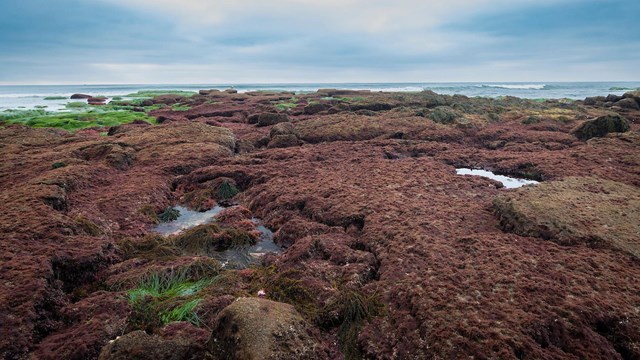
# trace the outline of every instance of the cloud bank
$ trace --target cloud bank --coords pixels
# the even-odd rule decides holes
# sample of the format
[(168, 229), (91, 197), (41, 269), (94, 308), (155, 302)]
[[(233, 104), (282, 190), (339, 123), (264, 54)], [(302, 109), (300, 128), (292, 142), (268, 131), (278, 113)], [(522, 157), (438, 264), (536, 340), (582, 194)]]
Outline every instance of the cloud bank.
[(605, 0), (427, 0), (419, 1), (361, 0), (323, 1), (301, 0), (246, 1), (218, 0), (99, 0), (90, 3), (78, 0), (24, 0), (2, 3), (0, 22), (0, 83), (220, 83), (265, 82), (380, 82), (637, 80), (635, 73), (640, 63), (640, 26), (634, 16), (640, 9), (640, 4)]

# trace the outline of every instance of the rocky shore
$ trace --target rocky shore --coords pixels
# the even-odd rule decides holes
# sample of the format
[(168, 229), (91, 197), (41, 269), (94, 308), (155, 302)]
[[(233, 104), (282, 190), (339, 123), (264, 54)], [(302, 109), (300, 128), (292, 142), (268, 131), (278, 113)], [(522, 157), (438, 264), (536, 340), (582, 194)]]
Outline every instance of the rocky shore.
[[(203, 90), (193, 96), (161, 95), (134, 104), (122, 99), (118, 105), (140, 114), (140, 120), (109, 127), (79, 129), (75, 132), (7, 123), (0, 127), (0, 234), (0, 359), (446, 359), (640, 359), (640, 92), (577, 101), (469, 98), (432, 93), (386, 93), (326, 89), (310, 94), (257, 92), (239, 93), (232, 91)], [(201, 212), (223, 206), (211, 221), (165, 236), (153, 231), (157, 224), (179, 220), (176, 204)], [(223, 261), (225, 253), (261, 244), (260, 224), (271, 230), (278, 253), (250, 253), (250, 266)], [(481, 177), (456, 174), (456, 168), (474, 168), (541, 183), (507, 190), (499, 182)]]

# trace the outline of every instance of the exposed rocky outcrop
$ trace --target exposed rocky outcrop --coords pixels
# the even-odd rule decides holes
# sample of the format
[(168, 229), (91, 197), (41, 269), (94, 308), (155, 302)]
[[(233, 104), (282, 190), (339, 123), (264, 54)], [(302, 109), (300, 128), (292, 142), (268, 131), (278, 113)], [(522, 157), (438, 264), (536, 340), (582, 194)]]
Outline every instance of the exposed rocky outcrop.
[(586, 244), (597, 247), (607, 247), (623, 251), (640, 259), (640, 239), (637, 235), (640, 231), (640, 191), (637, 187), (597, 178), (582, 177), (580, 178), (569, 178), (559, 181), (544, 183), (534, 187), (528, 187), (496, 198), (494, 204), (503, 229), (525, 236), (533, 236), (554, 241), (564, 245)]
[(212, 353), (220, 354), (222, 358), (242, 360), (272, 360), (323, 359), (327, 358), (318, 341), (314, 339), (313, 332), (310, 327), (296, 310), (290, 305), (257, 298), (240, 298), (221, 311), (216, 326), (213, 330), (212, 339), (209, 343)]
[(596, 137), (601, 137), (613, 132), (625, 132), (629, 130), (629, 123), (626, 119), (616, 113), (615, 115), (606, 115), (593, 120), (587, 120), (575, 128), (572, 132), (579, 140), (587, 140)]

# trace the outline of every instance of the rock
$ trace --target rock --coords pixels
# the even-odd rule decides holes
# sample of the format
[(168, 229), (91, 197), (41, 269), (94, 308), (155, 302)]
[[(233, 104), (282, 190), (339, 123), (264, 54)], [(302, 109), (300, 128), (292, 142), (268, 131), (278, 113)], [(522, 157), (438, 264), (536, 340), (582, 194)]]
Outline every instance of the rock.
[(222, 310), (217, 319), (217, 323), (212, 333), (212, 338), (208, 343), (210, 351), (215, 354), (220, 354), (222, 359), (255, 360), (262, 359), (267, 360), (322, 359), (327, 358), (316, 339), (309, 325), (291, 305), (258, 298), (240, 298)]
[(270, 148), (283, 148), (295, 146), (300, 146), (301, 142), (298, 137), (292, 134), (287, 134), (283, 135), (277, 135), (271, 138), (271, 140), (266, 147)]
[(633, 98), (625, 98), (615, 103), (615, 105), (625, 109), (640, 110), (640, 104)]
[(305, 106), (303, 110), (305, 115), (313, 115), (318, 113), (324, 111), (328, 110), (330, 107), (329, 105), (320, 103), (314, 103), (316, 104), (312, 104)]
[(144, 106), (150, 106), (154, 105), (154, 101), (150, 99), (146, 99), (142, 101), (141, 105)]
[(602, 137), (611, 132), (625, 132), (629, 130), (630, 126), (628, 121), (618, 114), (613, 115), (608, 115), (600, 117), (594, 120), (589, 120), (582, 123), (572, 130), (572, 133), (579, 139), (585, 141), (594, 137)]
[(87, 101), (89, 105), (104, 105), (106, 102), (107, 98), (101, 97), (90, 97), (92, 98), (88, 98)]
[(292, 123), (288, 122), (283, 122), (285, 123), (280, 123), (273, 126), (270, 130), (270, 138), (274, 138), (275, 136), (282, 135), (293, 135), (298, 136), (298, 133), (295, 127)]
[(341, 90), (335, 89), (319, 89), (316, 93), (328, 96), (344, 96), (363, 95), (367, 95), (371, 94), (371, 90), (353, 90), (339, 89)]
[(554, 241), (563, 245), (585, 244), (606, 247), (620, 250), (636, 257), (640, 257), (640, 190), (632, 186), (612, 181), (591, 177), (572, 177), (559, 181), (542, 183), (533, 187), (528, 187), (497, 197), (493, 203), (504, 230), (526, 236), (533, 236)]
[(583, 105), (594, 106), (603, 104), (606, 100), (607, 99), (603, 96), (597, 96), (595, 97), (586, 97), (583, 103), (585, 104)]
[(232, 94), (236, 94), (239, 92), (235, 89), (231, 88), (224, 90), (225, 93)]
[(612, 94), (609, 94), (605, 99), (606, 102), (612, 102), (614, 103), (621, 100), (624, 97)]
[(91, 95), (83, 94), (75, 94), (71, 95), (70, 99), (88, 99), (93, 97)]
[(260, 127), (273, 125), (284, 122), (288, 122), (290, 120), (286, 114), (276, 113), (262, 113), (260, 114), (254, 114), (249, 116), (247, 120), (251, 124), (255, 124)]
[(135, 331), (119, 337), (118, 337), (103, 348), (97, 360), (127, 360), (131, 359), (146, 360), (191, 360), (212, 358), (202, 346), (189, 342), (186, 338), (181, 338), (174, 340), (167, 340), (155, 335), (149, 335), (142, 331)]

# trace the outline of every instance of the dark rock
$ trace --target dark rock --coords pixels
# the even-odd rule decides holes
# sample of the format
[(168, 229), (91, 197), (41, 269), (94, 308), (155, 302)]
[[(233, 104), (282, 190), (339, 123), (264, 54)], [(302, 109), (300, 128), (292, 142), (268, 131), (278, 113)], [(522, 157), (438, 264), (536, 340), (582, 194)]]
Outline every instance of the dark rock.
[(330, 106), (325, 104), (319, 103), (314, 103), (316, 104), (311, 104), (304, 107), (304, 114), (309, 115), (313, 115), (323, 111), (327, 110), (331, 107)]
[(93, 97), (91, 95), (83, 94), (75, 94), (71, 95), (70, 99), (88, 99)]
[(235, 89), (232, 88), (224, 90), (225, 93), (232, 94), (236, 94), (239, 92)]
[(217, 319), (217, 323), (212, 333), (212, 338), (208, 343), (211, 352), (225, 359), (251, 360), (264, 359), (280, 360), (309, 359), (323, 359), (327, 358), (317, 340), (314, 332), (309, 325), (291, 305), (258, 298), (240, 298), (222, 310)]
[(583, 105), (594, 106), (604, 103), (606, 100), (607, 99), (603, 96), (597, 96), (595, 97), (586, 97), (583, 103), (585, 104)]
[(301, 144), (301, 142), (298, 137), (292, 134), (287, 134), (285, 135), (277, 135), (271, 138), (271, 139), (267, 146), (269, 148), (283, 148), (288, 147), (297, 146)]
[(262, 113), (260, 114), (255, 114), (248, 116), (247, 121), (251, 124), (255, 124), (258, 126), (268, 126), (273, 125), (284, 122), (288, 122), (290, 120), (286, 114), (276, 113)]
[(349, 105), (341, 103), (342, 104), (338, 104), (328, 109), (327, 112), (329, 114), (334, 114), (347, 111), (350, 111), (351, 109)]
[(154, 101), (151, 99), (146, 99), (142, 101), (141, 105), (144, 106), (150, 106), (154, 105)]
[(572, 130), (572, 133), (579, 139), (585, 141), (594, 137), (602, 137), (611, 132), (625, 132), (629, 130), (630, 126), (628, 121), (618, 114), (613, 115), (608, 115), (600, 117), (594, 120), (587, 120)]
[(633, 98), (624, 98), (616, 103), (615, 105), (625, 109), (640, 110), (640, 104)]
[(340, 89), (342, 90), (334, 89), (320, 89), (316, 92), (327, 96), (343, 96), (364, 95), (370, 95), (372, 91), (366, 90), (346, 90)]
[(96, 98), (92, 97), (86, 100), (89, 105), (103, 105), (105, 104), (107, 99), (105, 98)]
[(622, 99), (624, 97), (612, 94), (609, 94), (605, 99), (606, 102), (612, 102), (614, 103)]

